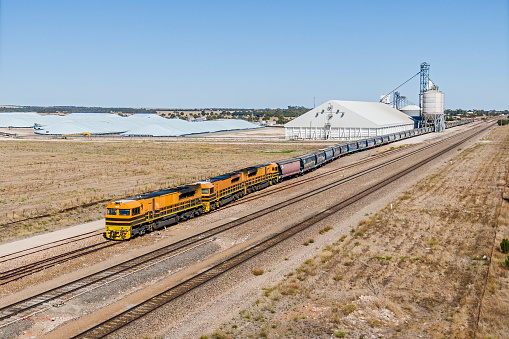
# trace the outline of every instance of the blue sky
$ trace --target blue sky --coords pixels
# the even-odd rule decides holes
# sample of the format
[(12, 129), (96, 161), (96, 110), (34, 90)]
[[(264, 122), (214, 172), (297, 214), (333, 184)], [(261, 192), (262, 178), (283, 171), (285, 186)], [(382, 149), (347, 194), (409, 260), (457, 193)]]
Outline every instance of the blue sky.
[[(0, 0), (0, 104), (29, 105), (71, 105), (125, 107), (167, 107), (184, 108), (205, 107), (272, 108), (296, 105), (312, 107), (314, 97), (317, 105), (330, 99), (377, 101), (380, 95), (393, 89), (419, 71), (420, 62), (430, 63), (430, 77), (445, 94), (445, 108), (509, 109), (509, 0), (471, 1), (297, 1), (224, 1), (90, 0)], [(414, 103), (418, 103), (419, 82), (417, 77), (399, 90)]]

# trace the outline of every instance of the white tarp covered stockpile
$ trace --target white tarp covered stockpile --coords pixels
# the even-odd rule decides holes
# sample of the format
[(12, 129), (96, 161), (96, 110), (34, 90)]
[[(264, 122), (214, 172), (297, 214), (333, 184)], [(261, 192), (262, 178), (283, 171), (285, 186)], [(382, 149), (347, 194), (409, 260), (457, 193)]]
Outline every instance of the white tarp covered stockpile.
[(65, 115), (41, 115), (34, 113), (0, 113), (0, 127), (25, 128), (36, 128), (35, 134), (54, 135), (60, 135), (82, 133), (90, 133), (94, 135), (119, 134), (126, 136), (176, 136), (234, 130), (251, 129), (261, 127), (244, 120), (233, 119), (191, 122), (179, 119), (168, 119), (155, 114), (135, 114), (127, 117), (123, 117), (116, 114), (102, 113), (76, 113)]

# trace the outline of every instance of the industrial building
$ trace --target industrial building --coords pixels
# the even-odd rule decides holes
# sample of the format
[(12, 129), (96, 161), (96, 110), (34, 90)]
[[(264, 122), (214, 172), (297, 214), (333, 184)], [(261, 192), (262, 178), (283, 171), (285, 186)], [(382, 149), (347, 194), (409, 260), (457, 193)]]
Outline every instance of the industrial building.
[(344, 140), (353, 140), (382, 135), (413, 129), (414, 127), (414, 121), (406, 114), (384, 103), (378, 102), (344, 101), (342, 100), (330, 100), (304, 114), (285, 124), (285, 137), (288, 139), (321, 139)]
[[(388, 94), (381, 96), (380, 102), (390, 105), (411, 117), (415, 123), (415, 127), (431, 127), (434, 132), (443, 132), (445, 128), (444, 101), (444, 93), (438, 90), (438, 86), (431, 80), (429, 75), (430, 69), (430, 65), (423, 61), (420, 68), (420, 71)], [(418, 75), (420, 76), (419, 106), (412, 104), (396, 90)]]

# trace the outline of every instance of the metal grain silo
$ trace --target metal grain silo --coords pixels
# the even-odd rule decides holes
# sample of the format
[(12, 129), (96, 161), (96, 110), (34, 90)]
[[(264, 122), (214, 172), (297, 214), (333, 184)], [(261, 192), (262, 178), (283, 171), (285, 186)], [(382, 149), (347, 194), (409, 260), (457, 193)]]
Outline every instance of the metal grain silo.
[(435, 132), (440, 132), (445, 130), (444, 103), (444, 93), (436, 89), (432, 89), (424, 92), (423, 95), (423, 101), (422, 114), (423, 118), (426, 122), (434, 127)]
[(444, 114), (444, 95), (442, 91), (436, 90), (430, 90), (423, 93), (423, 114)]

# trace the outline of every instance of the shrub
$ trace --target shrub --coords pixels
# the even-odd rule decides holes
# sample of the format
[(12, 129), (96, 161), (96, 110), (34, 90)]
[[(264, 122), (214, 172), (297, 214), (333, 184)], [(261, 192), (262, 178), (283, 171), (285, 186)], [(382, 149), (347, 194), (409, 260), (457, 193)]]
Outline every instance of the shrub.
[(345, 336), (345, 332), (341, 331), (334, 331), (334, 335), (339, 338), (344, 338)]
[(329, 226), (327, 226), (323, 228), (318, 232), (321, 234), (325, 234), (323, 233), (327, 232), (333, 228)]
[(348, 315), (355, 311), (356, 310), (356, 306), (353, 304), (347, 304), (346, 306), (345, 304), (344, 310), (346, 315)]
[(509, 240), (506, 238), (504, 238), (500, 244), (500, 245), (502, 252), (506, 254), (509, 253)]
[(258, 276), (263, 274), (264, 272), (264, 270), (262, 269), (253, 269), (252, 271), (253, 275)]

